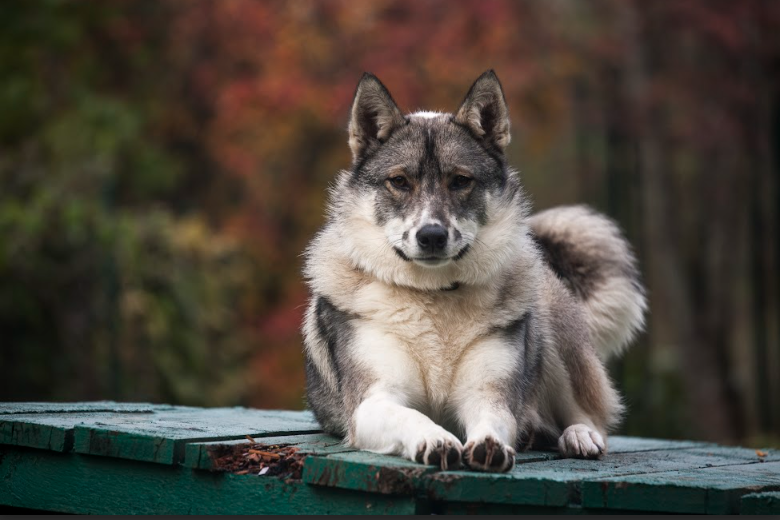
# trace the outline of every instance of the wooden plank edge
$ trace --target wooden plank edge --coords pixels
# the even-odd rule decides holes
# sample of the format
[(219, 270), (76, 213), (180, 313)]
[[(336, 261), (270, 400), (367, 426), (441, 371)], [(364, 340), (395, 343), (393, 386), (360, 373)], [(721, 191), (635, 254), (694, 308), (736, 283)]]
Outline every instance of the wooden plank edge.
[[(304, 483), (316, 486), (383, 494), (388, 495), (416, 495), (420, 487), (421, 479), (435, 471), (434, 467), (415, 464), (386, 465), (380, 462), (375, 464), (368, 462), (357, 462), (339, 459), (337, 455), (308, 455), (304, 461), (302, 479)], [(368, 452), (353, 452), (341, 455), (363, 454)]]
[[(332, 438), (332, 444), (320, 445), (312, 443), (330, 436), (324, 433), (313, 433), (311, 434), (303, 434), (261, 437), (251, 437), (259, 444), (290, 445), (299, 448), (301, 454), (323, 455), (358, 451), (357, 449), (344, 445), (340, 439)], [(252, 443), (246, 435), (244, 438), (229, 440), (220, 439), (216, 441), (194, 442), (186, 444), (183, 465), (194, 469), (213, 470), (210, 451), (220, 446), (248, 444)]]
[(74, 453), (59, 453), (2, 445), (0, 454), (0, 505), (76, 514), (398, 514), (412, 514), (418, 511), (418, 502), (415, 497), (402, 497), (310, 486), (299, 480), (286, 480), (275, 477), (242, 476), (194, 470), (185, 467), (140, 463), (128, 460), (111, 460), (99, 457), (87, 457)]
[[(610, 478), (617, 481), (621, 479), (676, 472), (681, 473), (710, 469), (707, 467), (676, 470), (660, 470), (622, 475), (618, 477), (589, 477), (585, 474), (573, 479), (562, 473), (561, 478), (549, 477), (525, 477), (521, 475), (503, 474), (476, 474), (470, 471), (440, 471), (432, 469), (425, 474), (411, 480), (417, 493), (427, 496), (428, 500), (437, 503), (452, 502), (553, 507), (577, 507), (593, 509), (633, 509), (624, 499), (619, 506), (613, 506), (593, 498), (593, 486), (610, 486), (601, 482)], [(395, 492), (410, 493), (409, 478), (396, 488), (388, 485), (383, 491), (375, 482), (379, 477), (373, 468), (339, 457), (310, 457), (305, 460), (303, 479), (308, 484), (378, 492)], [(699, 509), (689, 510), (684, 508), (679, 512), (715, 512), (732, 510), (733, 497), (715, 490), (712, 494), (702, 493), (693, 501), (699, 504)], [(722, 469), (741, 467), (759, 463), (742, 458), (734, 458), (733, 462), (715, 467)], [(684, 486), (676, 485), (669, 495), (689, 493)], [(660, 505), (655, 503), (659, 511), (667, 511)]]
[(74, 441), (73, 428), (30, 423), (3, 419), (0, 423), (0, 445), (9, 445), (63, 452), (68, 452), (73, 449)]
[(192, 409), (188, 407), (176, 407), (172, 405), (157, 405), (149, 403), (126, 403), (111, 401), (88, 401), (86, 402), (18, 402), (0, 403), (0, 416), (17, 415), (56, 414), (64, 414), (115, 413), (153, 413), (157, 411), (171, 411), (178, 408), (185, 409)]
[[(735, 464), (701, 468), (644, 473), (586, 480), (581, 483), (582, 491), (582, 506), (589, 508), (611, 510), (633, 510), (647, 512), (687, 514), (735, 514), (739, 511), (741, 498), (746, 495), (758, 492), (780, 490), (780, 463), (739, 462), (735, 460)], [(735, 480), (733, 487), (728, 487), (728, 479), (740, 469), (758, 469), (769, 465), (776, 466), (777, 479), (753, 476), (740, 482)], [(717, 472), (715, 479), (723, 479), (724, 486), (700, 486), (701, 481), (713, 477), (712, 472)], [(641, 481), (646, 475), (647, 481)]]
[(740, 502), (740, 514), (761, 515), (776, 515), (780, 514), (780, 490), (773, 492), (752, 493), (742, 496)]
[(186, 457), (186, 445), (194, 443), (230, 441), (243, 439), (247, 435), (258, 439), (277, 436), (291, 436), (315, 433), (320, 433), (322, 430), (297, 430), (280, 432), (276, 431), (249, 431), (245, 434), (224, 436), (204, 436), (179, 439), (170, 439), (122, 431), (97, 429), (92, 426), (75, 426), (74, 431), (74, 439), (73, 448), (76, 453), (91, 455), (165, 464), (184, 464)]

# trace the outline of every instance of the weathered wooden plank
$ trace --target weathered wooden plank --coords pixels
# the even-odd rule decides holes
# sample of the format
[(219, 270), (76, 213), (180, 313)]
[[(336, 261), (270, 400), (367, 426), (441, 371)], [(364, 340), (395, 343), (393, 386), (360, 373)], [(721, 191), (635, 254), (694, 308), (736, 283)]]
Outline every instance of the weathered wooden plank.
[[(482, 474), (469, 471), (437, 473), (428, 468), (424, 474), (416, 474), (410, 479), (403, 475), (399, 478), (402, 484), (393, 489), (408, 492), (412, 483), (431, 493), (434, 500), (441, 499), (442, 493), (451, 497), (458, 485), (456, 481), (464, 479), (470, 482), (463, 487), (463, 498), (471, 500), (478, 489), (483, 487), (484, 495), (491, 500), (498, 488), (505, 487), (504, 495), (508, 503), (533, 503), (545, 505), (564, 506), (568, 504), (570, 492), (565, 476), (562, 483), (558, 475), (545, 474), (543, 479), (522, 478), (522, 483), (513, 481), (503, 482), (504, 476)], [(424, 467), (401, 459), (362, 453), (341, 457), (318, 458), (307, 460), (307, 464), (318, 464), (304, 469), (304, 480), (316, 485), (327, 485), (352, 489), (378, 491), (377, 478), (385, 488), (387, 479), (383, 476), (378, 476), (375, 468), (389, 461), (396, 465), (411, 469)], [(706, 445), (698, 442), (620, 437), (614, 437), (611, 446), (612, 453), (626, 453), (661, 450), (682, 450)], [(538, 462), (545, 464), (560, 458), (556, 452), (529, 451), (517, 453), (516, 460), (519, 468), (529, 468), (526, 464)], [(423, 475), (430, 475), (430, 482), (423, 485), (419, 481)], [(590, 461), (573, 461), (575, 465)], [(589, 475), (593, 468), (586, 468)], [(569, 472), (568, 466), (563, 472)], [(359, 464), (354, 463), (360, 458)]]
[(754, 493), (742, 496), (740, 503), (740, 514), (763, 515), (776, 514), (780, 514), (780, 492), (764, 492), (762, 493)]
[(585, 507), (680, 513), (732, 514), (738, 512), (740, 497), (751, 492), (780, 489), (780, 462), (746, 463), (647, 474), (627, 475), (587, 481), (582, 484), (582, 502)]
[(79, 424), (74, 429), (74, 450), (79, 453), (169, 464), (183, 462), (186, 443), (219, 440), (243, 439), (247, 435), (255, 437), (316, 433), (322, 431), (310, 412), (274, 411), (265, 411), (240, 408), (213, 408), (188, 411), (158, 412), (140, 422), (126, 416), (115, 415), (87, 424)]
[(546, 461), (559, 459), (560, 458), (558, 453), (553, 451), (528, 451), (526, 452), (518, 452), (515, 457), (516, 463), (520, 464), (525, 463)]
[(311, 485), (385, 494), (397, 494), (414, 495), (423, 477), (434, 472), (434, 467), (419, 464), (397, 457), (382, 455), (364, 451), (333, 454), (329, 456), (308, 456), (304, 462), (303, 481)]
[(118, 412), (72, 411), (60, 413), (7, 414), (0, 417), (0, 444), (6, 444), (59, 451), (73, 450), (83, 453), (166, 463), (180, 462), (184, 455), (184, 447), (187, 442), (239, 439), (247, 435), (262, 437), (274, 435), (319, 432), (320, 428), (310, 412), (278, 411), (265, 411), (240, 408), (224, 408), (202, 409), (186, 407), (153, 406), (152, 410), (142, 412), (128, 411)]
[[(326, 434), (303, 434), (291, 436), (265, 437), (256, 438), (257, 442), (270, 445), (289, 445), (297, 447), (300, 453), (323, 455), (355, 451), (355, 449), (345, 446), (341, 440)], [(183, 464), (188, 467), (208, 470), (213, 469), (210, 453), (214, 449), (225, 446), (231, 446), (250, 443), (247, 439), (229, 441), (216, 441), (192, 443), (187, 444), (185, 450), (185, 456)]]
[[(203, 409), (134, 403), (95, 402), (91, 403), (0, 403), (0, 443), (143, 461), (164, 463), (146, 464), (104, 458), (105, 468), (154, 467), (159, 471), (174, 471), (164, 478), (188, 486), (206, 472), (189, 468), (210, 469), (209, 449), (219, 445), (246, 443), (245, 434), (268, 444), (292, 444), (309, 456), (304, 467), (303, 481), (284, 482), (274, 477), (224, 475), (218, 486), (228, 486), (236, 499), (249, 488), (260, 482), (267, 493), (263, 498), (278, 506), (283, 500), (296, 501), (302, 496), (315, 501), (346, 494), (359, 501), (369, 497), (371, 506), (384, 511), (427, 512), (416, 498), (425, 496), (434, 513), (450, 513), (482, 511), (511, 513), (553, 511), (571, 514), (599, 511), (640, 511), (713, 513), (746, 512), (776, 506), (778, 493), (745, 494), (780, 489), (780, 453), (776, 450), (758, 450), (718, 446), (699, 442), (617, 437), (610, 438), (609, 454), (599, 461), (560, 459), (555, 452), (526, 452), (518, 454), (516, 468), (508, 474), (499, 475), (462, 471), (443, 472), (399, 458), (354, 451), (335, 438), (319, 433), (319, 427), (309, 412), (247, 410), (243, 408)], [(43, 451), (1, 447), (10, 453), (28, 453), (13, 460), (44, 457)], [(0, 502), (14, 507), (41, 507), (3, 501), (3, 485), (10, 493), (12, 484), (2, 480)], [(95, 461), (95, 457), (48, 453), (74, 461)], [(121, 487), (120, 474), (114, 475), (114, 486)], [(82, 508), (69, 512), (100, 512)], [(162, 465), (182, 463), (188, 468)], [(248, 484), (236, 479), (258, 479)], [(0, 468), (7, 462), (0, 456)], [(103, 491), (111, 496), (110, 486)]]
[(612, 454), (621, 453), (668, 450), (689, 449), (694, 448), (711, 446), (705, 442), (670, 440), (649, 438), (618, 436), (611, 436), (608, 440), (608, 453)]
[(96, 413), (100, 412), (119, 413), (150, 413), (154, 411), (170, 410), (176, 408), (184, 409), (186, 407), (174, 407), (170, 405), (155, 405), (147, 403), (120, 403), (112, 401), (95, 401), (91, 402), (65, 403), (45, 402), (0, 403), (0, 415), (46, 413)]
[(0, 403), (0, 444), (7, 444), (59, 451), (67, 451), (73, 448), (73, 430), (76, 425), (93, 421), (115, 414), (129, 418), (135, 421), (141, 420), (144, 414), (151, 414), (156, 412), (191, 411), (198, 409), (189, 407), (175, 407), (168, 405), (153, 405), (145, 403), (118, 403), (111, 401), (100, 401), (81, 403)]
[(759, 462), (773, 462), (780, 461), (780, 450), (768, 449), (755, 449), (738, 447), (711, 445), (690, 450), (691, 453), (729, 458), (748, 463)]
[(55, 425), (40, 423), (36, 424), (23, 422), (0, 420), (0, 444), (6, 444), (59, 451), (69, 451), (73, 446), (72, 424), (65, 426), (58, 420)]
[[(75, 413), (54, 413), (12, 414), (0, 416), (0, 444), (5, 444), (58, 451), (69, 451), (73, 448), (74, 440), (74, 430), (77, 425), (92, 423), (96, 421), (106, 420), (116, 414), (99, 412), (91, 413)], [(151, 416), (153, 412), (127, 412), (122, 415), (126, 420), (141, 421)]]
[(8, 444), (57, 451), (69, 451), (74, 445), (74, 428), (78, 425), (107, 420), (112, 417), (121, 417), (124, 421), (139, 422), (157, 412), (173, 413), (182, 412), (195, 412), (199, 408), (164, 405), (155, 405), (144, 403), (117, 403), (110, 401), (81, 403), (2, 403), (2, 413), (0, 413), (0, 444)]
[(441, 472), (429, 476), (423, 487), (430, 500), (437, 502), (456, 502), (494, 504), (531, 505), (561, 507), (571, 503), (569, 480), (564, 474), (557, 475), (552, 473), (542, 474), (521, 474), (517, 470), (526, 466), (523, 464), (516, 467), (512, 472), (504, 474), (489, 474), (466, 471)]
[(441, 515), (553, 515), (557, 514), (564, 515), (575, 515), (591, 513), (576, 507), (553, 507), (520, 505), (475, 503), (461, 502), (442, 502), (429, 504), (429, 507), (434, 514)]
[[(675, 449), (667, 451), (645, 451), (608, 454), (600, 460), (563, 459), (517, 465), (511, 472), (504, 474), (485, 474), (463, 471), (437, 473), (427, 477), (428, 484), (424, 487), (432, 500), (447, 502), (453, 501), (548, 506), (559, 507), (581, 503), (581, 487), (584, 482), (626, 475), (642, 475), (670, 471), (742, 464), (741, 460), (716, 454), (698, 453), (683, 449)], [(582, 504), (587, 506), (601, 508), (600, 504)]]
[(587, 509), (577, 505), (572, 505), (561, 507), (536, 506), (504, 504), (494, 504), (459, 502), (448, 502), (446, 503), (429, 503), (428, 508), (432, 513), (442, 515), (595, 515), (636, 514), (636, 511), (626, 511)]
[[(568, 484), (571, 479), (563, 474), (571, 471), (569, 466), (562, 470), (560, 475), (544, 474), (543, 478), (523, 477), (520, 484), (515, 476), (505, 483), (505, 476), (500, 476), (463, 471), (437, 473), (430, 468), (397, 458), (364, 453), (354, 453), (346, 456), (308, 459), (304, 471), (304, 480), (315, 485), (326, 485), (344, 488), (387, 492), (389, 479), (384, 475), (378, 475), (376, 468), (391, 463), (396, 467), (405, 469), (395, 472), (396, 484), (389, 487), (395, 492), (410, 492), (409, 486), (414, 485), (430, 493), (434, 500), (440, 500), (444, 494), (450, 499), (463, 480), (461, 497), (470, 501), (481, 490), (488, 501), (493, 501), (497, 489), (503, 487), (504, 497), (508, 503), (531, 503), (543, 505), (565, 506), (569, 501), (570, 490)], [(667, 449), (678, 450), (705, 445), (688, 441), (671, 441), (652, 439), (616, 437), (613, 447), (616, 453), (627, 453)], [(522, 473), (530, 462), (548, 464), (559, 458), (556, 452), (530, 452), (517, 453), (518, 472)], [(565, 464), (573, 465), (588, 464), (594, 461), (561, 461)], [(421, 477), (429, 475), (429, 481), (421, 485)], [(425, 473), (414, 473), (414, 469), (425, 468)], [(590, 474), (593, 468), (589, 467), (585, 470)]]
[(409, 514), (417, 512), (414, 497), (400, 497), (310, 486), (298, 481), (285, 481), (274, 477), (240, 476), (225, 473), (194, 470), (180, 466), (147, 463), (5, 446), (0, 446), (0, 504), (15, 507), (79, 514), (382, 514)]

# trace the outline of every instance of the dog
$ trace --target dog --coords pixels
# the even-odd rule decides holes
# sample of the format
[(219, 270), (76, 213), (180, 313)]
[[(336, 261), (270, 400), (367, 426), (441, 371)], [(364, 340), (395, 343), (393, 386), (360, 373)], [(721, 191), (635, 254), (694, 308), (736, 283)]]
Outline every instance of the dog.
[(311, 295), (303, 323), (307, 402), (323, 429), (355, 448), (396, 455), (446, 470), (464, 465), (476, 471), (505, 472), (514, 466), (516, 449), (557, 448), (563, 457), (598, 458), (607, 451), (607, 432), (619, 422), (624, 407), (604, 368), (604, 360), (622, 351), (643, 328), (646, 301), (635, 258), (616, 223), (584, 206), (559, 207), (532, 215), (517, 172), (507, 165), (505, 150), (510, 141), (510, 119), (502, 87), (492, 69), (476, 79), (456, 114), (421, 111), (404, 116), (383, 84), (368, 72), (361, 79), (354, 94), (348, 131), (353, 162), (350, 170), (340, 172), (331, 189), (326, 223), (306, 248), (304, 273)]

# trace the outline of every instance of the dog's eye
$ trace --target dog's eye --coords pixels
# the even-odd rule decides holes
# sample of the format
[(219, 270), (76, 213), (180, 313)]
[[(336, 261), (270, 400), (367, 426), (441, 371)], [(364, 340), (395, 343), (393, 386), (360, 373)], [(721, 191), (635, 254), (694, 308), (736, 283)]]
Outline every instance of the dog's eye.
[(452, 189), (463, 189), (467, 187), (471, 184), (472, 180), (471, 178), (463, 175), (457, 175), (453, 180), (451, 184)]
[(397, 176), (390, 178), (390, 182), (395, 188), (400, 189), (408, 189), (409, 185), (408, 181), (405, 177), (401, 176)]

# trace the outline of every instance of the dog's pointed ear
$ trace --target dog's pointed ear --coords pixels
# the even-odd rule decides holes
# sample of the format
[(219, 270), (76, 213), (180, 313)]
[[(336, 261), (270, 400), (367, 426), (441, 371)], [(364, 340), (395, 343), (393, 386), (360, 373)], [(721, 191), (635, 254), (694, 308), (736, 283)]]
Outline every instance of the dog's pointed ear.
[(511, 141), (509, 113), (501, 85), (498, 78), (493, 70), (488, 70), (479, 77), (472, 86), (455, 116), (455, 121), (467, 127), (487, 144), (496, 147), (502, 152)]
[(357, 87), (351, 109), (351, 117), (348, 128), (349, 136), (349, 145), (352, 151), (354, 161), (358, 162), (372, 146), (377, 146), (386, 140), (395, 128), (405, 124), (405, 119), (387, 89), (375, 76), (369, 73), (365, 73)]

